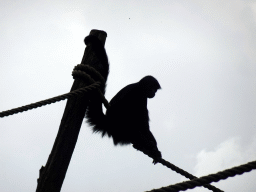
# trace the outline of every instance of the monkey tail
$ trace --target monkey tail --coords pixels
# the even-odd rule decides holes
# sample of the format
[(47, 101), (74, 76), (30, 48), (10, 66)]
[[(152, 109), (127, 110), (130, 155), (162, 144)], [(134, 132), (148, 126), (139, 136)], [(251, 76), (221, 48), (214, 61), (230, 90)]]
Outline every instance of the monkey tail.
[(86, 112), (87, 122), (91, 126), (94, 133), (101, 133), (103, 138), (106, 134), (109, 136), (110, 136), (107, 130), (108, 125), (107, 124), (107, 119), (102, 110), (102, 103), (100, 102), (99, 101), (94, 103), (92, 100), (89, 104)]

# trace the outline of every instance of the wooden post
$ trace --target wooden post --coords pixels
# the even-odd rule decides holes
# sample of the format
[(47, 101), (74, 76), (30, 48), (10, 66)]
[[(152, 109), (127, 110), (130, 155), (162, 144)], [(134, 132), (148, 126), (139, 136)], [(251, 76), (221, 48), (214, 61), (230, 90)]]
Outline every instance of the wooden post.
[[(88, 100), (86, 96), (82, 97), (79, 97), (68, 99), (66, 106), (60, 125), (59, 130), (52, 149), (45, 167), (43, 165), (40, 171), (36, 192), (60, 192), (71, 158), (75, 147), (83, 119), (84, 118)], [(95, 61), (95, 57), (91, 55), (91, 50), (90, 46), (85, 48), (84, 54), (82, 60), (82, 64), (90, 64)], [(91, 30), (90, 34), (98, 37), (104, 44), (107, 36), (106, 32), (97, 30)], [(89, 84), (79, 79), (74, 81), (71, 91), (84, 87)]]

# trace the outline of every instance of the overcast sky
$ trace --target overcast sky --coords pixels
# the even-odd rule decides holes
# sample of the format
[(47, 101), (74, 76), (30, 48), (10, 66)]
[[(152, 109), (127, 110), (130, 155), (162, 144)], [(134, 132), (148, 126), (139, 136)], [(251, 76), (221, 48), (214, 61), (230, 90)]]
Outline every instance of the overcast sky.
[[(33, 0), (21, 1), (10, 0), (0, 2), (0, 61), (1, 65), (0, 76), (0, 111), (6, 110), (69, 92), (73, 82), (71, 74), (73, 67), (81, 61), (85, 47), (83, 40), (89, 33), (92, 28), (107, 31), (106, 48), (110, 63), (110, 71), (106, 93), (106, 97), (109, 101), (119, 90), (128, 84), (136, 82), (146, 75), (152, 75), (158, 79), (162, 88), (148, 103), (151, 122), (150, 127), (158, 143), (158, 147), (165, 159), (196, 176), (202, 176), (256, 160), (256, 0), (192, 0), (106, 1), (92, 0), (52, 1)], [(139, 192), (170, 185), (185, 180), (184, 177), (159, 164), (153, 165), (152, 160), (131, 146), (114, 147), (112, 140), (93, 133), (87, 124), (83, 123), (75, 150), (62, 187), (62, 192), (85, 192), (89, 191), (100, 192), (110, 191), (115, 192)], [(0, 119), (0, 184), (1, 192), (24, 192), (35, 191), (40, 167), (46, 163), (55, 139), (66, 103), (62, 102)], [(256, 171), (213, 184), (226, 192), (250, 192), (256, 189)], [(187, 191), (199, 192), (209, 190), (200, 188)]]

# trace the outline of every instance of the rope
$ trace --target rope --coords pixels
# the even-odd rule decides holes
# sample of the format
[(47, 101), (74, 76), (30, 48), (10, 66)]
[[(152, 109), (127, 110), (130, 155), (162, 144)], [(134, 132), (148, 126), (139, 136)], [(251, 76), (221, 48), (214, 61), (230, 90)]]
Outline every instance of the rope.
[[(182, 169), (167, 161), (162, 158), (160, 159), (156, 159), (156, 162), (158, 162), (174, 171), (182, 175), (191, 180), (196, 179), (197, 177), (192, 175), (192, 174), (189, 173)], [(145, 154), (154, 159), (154, 155), (151, 151), (144, 148), (139, 149), (136, 145), (133, 145), (134, 148), (141, 151)], [(207, 184), (202, 187), (204, 187), (215, 192), (223, 192), (223, 191), (219, 189), (214, 186)]]
[(44, 100), (34, 103), (20, 107), (5, 111), (4, 111), (0, 113), (0, 117), (3, 117), (11, 115), (22, 112), (36, 108), (41, 107), (45, 105), (53, 103), (70, 98), (80, 96), (85, 94), (94, 89), (97, 89), (100, 85), (100, 83), (98, 82), (95, 83), (90, 85), (76, 90), (65, 94), (48, 99)]
[(90, 73), (91, 76), (96, 77), (98, 78), (101, 83), (101, 84), (105, 85), (104, 84), (106, 81), (97, 70), (94, 69), (96, 68), (90, 67), (92, 66), (82, 64), (78, 64), (78, 65), (74, 67), (73, 72), (78, 70), (82, 71), (86, 71)]
[(158, 189), (155, 189), (149, 192), (173, 192), (184, 191), (188, 189), (192, 189), (199, 186), (204, 186), (202, 185), (208, 184), (212, 182), (218, 182), (218, 181), (227, 179), (229, 177), (233, 177), (237, 175), (240, 175), (246, 172), (250, 172), (251, 170), (256, 169), (256, 161), (252, 161), (252, 162), (238, 166), (219, 172), (198, 178), (194, 179), (190, 181), (183, 182), (172, 185)]
[[(197, 177), (192, 175), (192, 174), (189, 173), (182, 169), (167, 161), (163, 159), (162, 160), (161, 158), (160, 163), (163, 165), (182, 175), (191, 180), (196, 179)], [(216, 192), (223, 192), (223, 191), (219, 189), (212, 185), (206, 184), (207, 185), (203, 185), (203, 187), (208, 188), (208, 189), (213, 191)]]
[[(88, 81), (90, 83), (95, 83), (95, 81), (92, 77), (92, 76), (98, 79), (99, 79), (101, 85), (103, 90), (105, 87), (105, 80), (98, 71), (94, 69), (94, 68), (87, 65), (82, 64), (78, 64), (78, 65), (74, 67), (74, 69), (72, 73), (73, 78), (80, 78), (84, 80), (84, 81)], [(104, 95), (102, 93), (98, 87), (97, 91), (100, 96), (101, 99), (105, 107), (108, 109), (110, 106)], [(90, 75), (87, 74), (89, 71)]]
[[(64, 100), (68, 98), (75, 97), (82, 95), (96, 89), (102, 100), (105, 107), (109, 109), (110, 106), (108, 102), (102, 93), (99, 88), (101, 86), (105, 87), (105, 79), (101, 76), (99, 72), (94, 69), (94, 68), (87, 65), (81, 64), (76, 65), (74, 68), (72, 73), (73, 79), (80, 78), (90, 83), (91, 83), (91, 85), (81, 88), (65, 94), (48, 99), (44, 100), (34, 103), (20, 107), (5, 111), (1, 112), (0, 113), (0, 117), (3, 117), (11, 115), (29, 110), (36, 108), (41, 107), (48, 104), (54, 103), (58, 101)], [(95, 81), (90, 75), (89, 75), (85, 72), (83, 71), (88, 71), (94, 77), (98, 77), (96, 78), (100, 80), (96, 82)]]

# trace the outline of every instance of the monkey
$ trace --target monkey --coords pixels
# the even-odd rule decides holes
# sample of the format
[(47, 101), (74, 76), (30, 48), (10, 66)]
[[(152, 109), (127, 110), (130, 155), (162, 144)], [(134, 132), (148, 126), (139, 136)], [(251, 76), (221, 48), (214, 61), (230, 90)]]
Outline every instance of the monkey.
[[(103, 44), (96, 36), (92, 35), (87, 35), (89, 36), (85, 37), (84, 42), (87, 46), (91, 46), (93, 54), (95, 54), (97, 59), (92, 63), (89, 65), (95, 68), (102, 76), (105, 80), (106, 83), (108, 77), (109, 71), (109, 66), (108, 57), (105, 49)], [(101, 91), (103, 94), (104, 96), (105, 92), (106, 84), (101, 86)]]
[[(161, 88), (157, 80), (151, 76), (146, 76), (136, 83), (128, 85), (119, 92), (110, 102), (111, 107), (107, 111), (105, 116), (102, 110), (102, 104), (100, 98), (96, 92), (89, 102), (86, 113), (87, 121), (92, 127), (93, 132), (100, 132), (102, 136), (107, 135), (113, 138), (114, 145), (122, 145), (133, 144), (134, 148), (141, 150), (144, 146), (144, 149), (148, 149), (155, 152), (155, 158), (161, 158), (161, 154), (158, 150), (156, 141), (149, 129), (149, 120), (147, 106), (147, 98), (153, 98), (157, 90)], [(95, 36), (89, 35), (83, 40), (87, 46), (91, 46), (93, 52), (96, 56), (97, 60), (90, 64), (102, 74), (103, 78), (107, 81), (109, 70), (109, 65), (107, 53), (102, 42)], [(103, 95), (105, 94), (106, 82), (101, 88)], [(132, 105), (125, 105), (125, 103), (129, 103)], [(124, 115), (120, 116), (119, 112)]]
[[(105, 49), (103, 44), (97, 37), (93, 35), (88, 35), (90, 36), (85, 37), (84, 42), (87, 46), (91, 46), (92, 51), (96, 56), (97, 60), (93, 62), (90, 66), (94, 67), (102, 76), (105, 80), (105, 84), (100, 86), (100, 90), (104, 96), (105, 92), (106, 86), (106, 83), (109, 72), (109, 66), (108, 57)], [(102, 105), (101, 100), (98, 94), (99, 93), (95, 93), (95, 101), (91, 102), (88, 103), (92, 103), (88, 105), (86, 110), (88, 114), (84, 114), (90, 119), (93, 119), (92, 123), (95, 125), (100, 126), (98, 125), (102, 123), (100, 118), (104, 118), (104, 115), (102, 111)], [(99, 119), (96, 120), (97, 116)]]
[(161, 153), (157, 147), (157, 143), (154, 137), (149, 128), (149, 118), (147, 106), (147, 99), (150, 99), (154, 97), (157, 90), (161, 89), (159, 82), (152, 76), (144, 76), (139, 82), (128, 85), (122, 89), (111, 99), (110, 104), (110, 108), (108, 108), (105, 115), (97, 106), (100, 102), (96, 95), (90, 101), (86, 113), (87, 121), (92, 128), (93, 132), (101, 133), (102, 137), (106, 135), (113, 138), (114, 145), (124, 145), (133, 144), (133, 147), (142, 151), (146, 150), (152, 152), (154, 161), (153, 162), (155, 165), (161, 158)]

